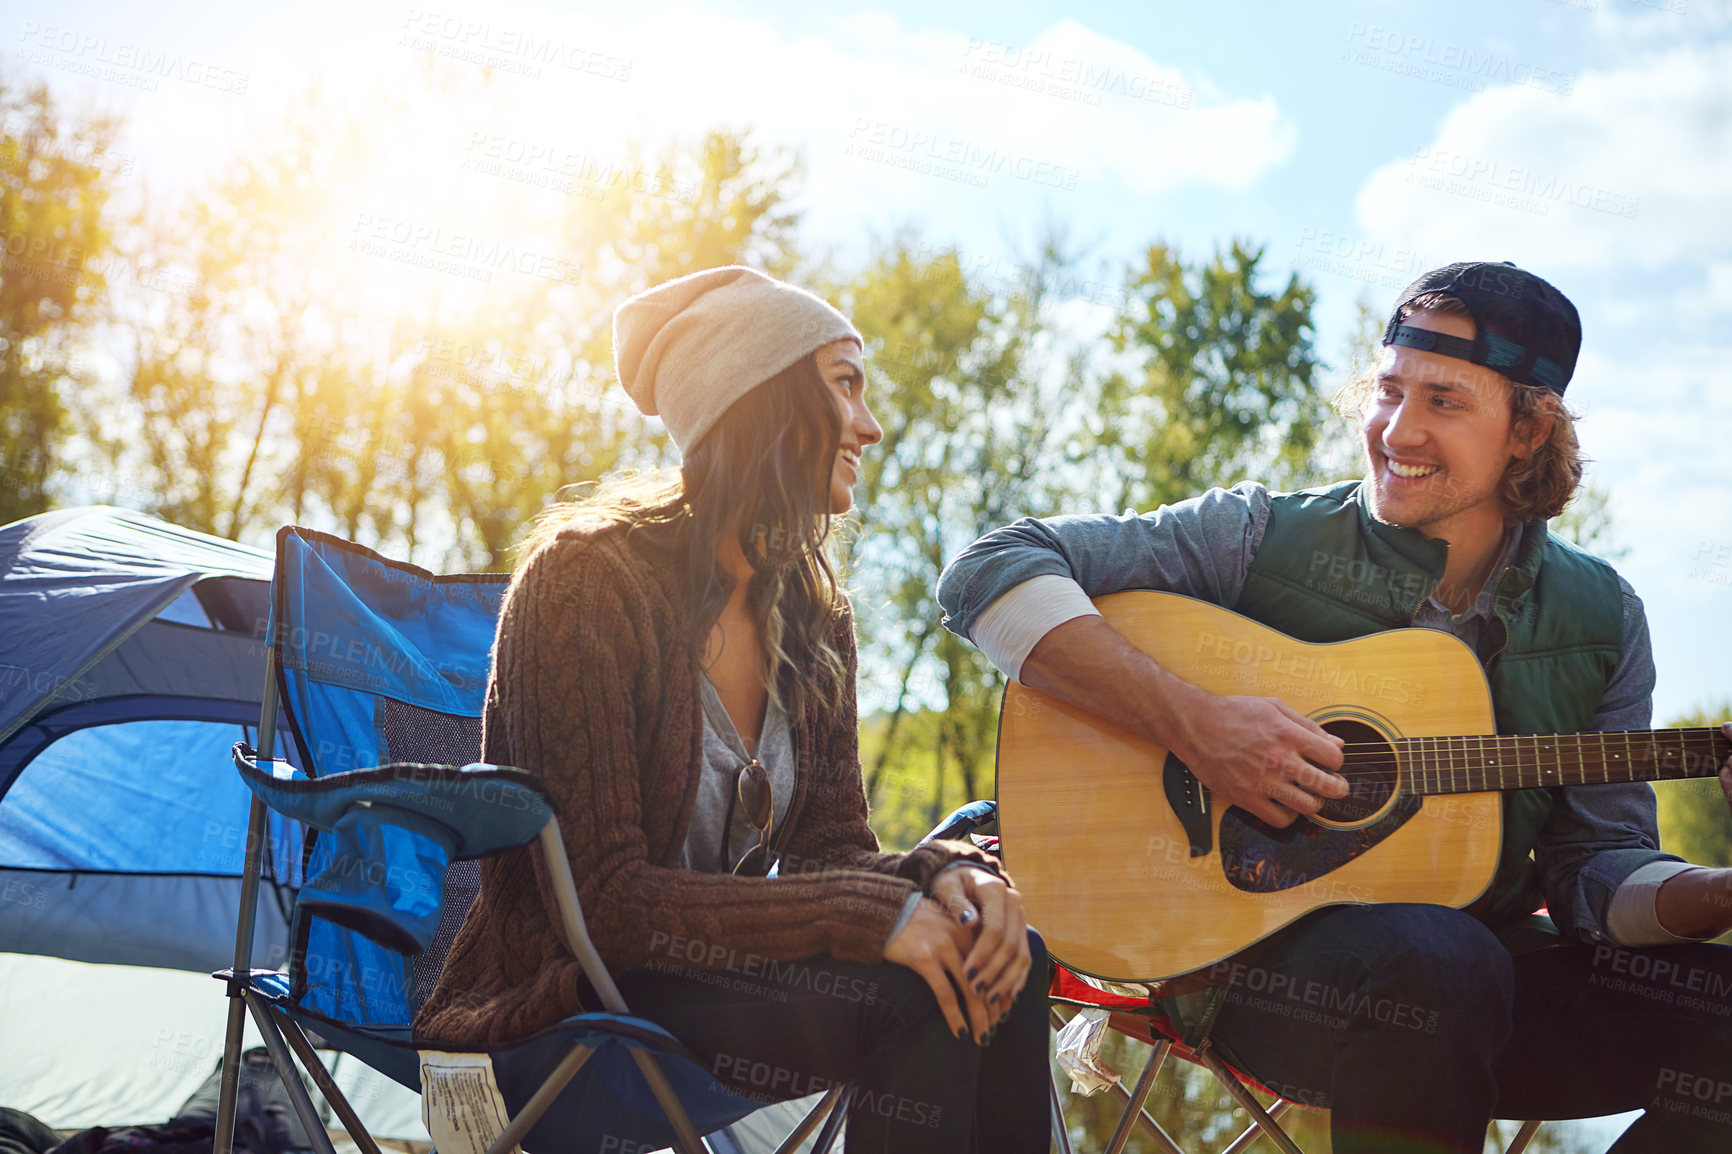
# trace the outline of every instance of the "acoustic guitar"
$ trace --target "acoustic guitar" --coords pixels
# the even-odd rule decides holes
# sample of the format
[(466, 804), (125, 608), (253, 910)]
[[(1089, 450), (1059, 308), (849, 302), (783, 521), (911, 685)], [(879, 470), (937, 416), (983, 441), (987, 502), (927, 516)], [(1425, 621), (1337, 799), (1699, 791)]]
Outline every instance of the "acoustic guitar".
[(1416, 902), (1465, 907), (1487, 890), (1501, 849), (1501, 790), (1715, 776), (1732, 746), (1716, 728), (1526, 736), (1496, 736), (1489, 687), (1474, 653), (1458, 639), (1439, 631), (1410, 627), (1332, 644), (1306, 644), (1220, 607), (1165, 592), (1126, 592), (1098, 598), (1095, 603), (1111, 626), (1169, 671), (1215, 694), (1277, 697), (1343, 739), (1349, 795), (1279, 830), (1236, 807), (1219, 807), (1177, 756), (1096, 716), (1013, 681), (1003, 696), (998, 743), (997, 792), (1001, 845), (1023, 896), (1028, 922), (1040, 929), (1052, 954), (1078, 972), (1117, 981), (1154, 982), (1189, 974), (1230, 957), (1316, 908), (1345, 903)]

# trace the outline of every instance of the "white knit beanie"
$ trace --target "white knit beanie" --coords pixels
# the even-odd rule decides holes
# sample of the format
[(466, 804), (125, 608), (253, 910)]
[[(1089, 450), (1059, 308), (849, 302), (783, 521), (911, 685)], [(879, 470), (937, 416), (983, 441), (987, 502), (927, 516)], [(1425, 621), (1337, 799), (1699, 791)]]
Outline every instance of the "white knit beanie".
[(745, 394), (821, 346), (847, 337), (865, 345), (857, 330), (844, 315), (816, 295), (743, 266), (727, 266), (691, 274), (649, 289), (626, 300), (613, 313), (613, 339), (617, 374), (628, 395), (645, 415), (660, 416), (682, 454), (698, 442), (727, 408)]

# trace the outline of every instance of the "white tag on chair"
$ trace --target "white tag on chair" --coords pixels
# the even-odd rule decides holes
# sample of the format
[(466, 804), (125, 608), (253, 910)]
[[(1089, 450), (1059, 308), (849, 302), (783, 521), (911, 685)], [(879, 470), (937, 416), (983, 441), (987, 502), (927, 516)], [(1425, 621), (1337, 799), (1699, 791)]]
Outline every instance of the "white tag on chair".
[(1056, 1035), (1056, 1056), (1060, 1066), (1070, 1078), (1074, 1092), (1081, 1096), (1092, 1096), (1120, 1081), (1121, 1075), (1100, 1059), (1099, 1051), (1106, 1032), (1109, 1012), (1095, 1007), (1081, 1009)]
[[(438, 1154), (484, 1154), (507, 1127), (509, 1116), (487, 1054), (422, 1050), (420, 1070), (422, 1086), (422, 1118)], [(509, 1154), (521, 1154), (521, 1147), (513, 1147)]]

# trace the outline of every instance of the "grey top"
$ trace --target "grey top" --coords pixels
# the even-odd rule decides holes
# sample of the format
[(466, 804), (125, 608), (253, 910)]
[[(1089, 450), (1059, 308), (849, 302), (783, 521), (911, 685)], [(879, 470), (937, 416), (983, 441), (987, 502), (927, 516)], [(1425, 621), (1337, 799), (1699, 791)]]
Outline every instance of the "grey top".
[[(1270, 493), (1262, 484), (1247, 482), (1143, 514), (1062, 516), (1047, 519), (1025, 518), (984, 535), (951, 561), (940, 578), (938, 594), (947, 628), (966, 639), (980, 614), (1011, 589), (1034, 577), (1050, 574), (1073, 578), (1091, 598), (1128, 589), (1152, 589), (1187, 595), (1228, 607), (1236, 604), (1266, 528), (1271, 506)], [(1650, 862), (1682, 860), (1660, 851), (1653, 791), (1645, 782), (1555, 788), (1556, 804), (1538, 839), (1534, 855), (1552, 918), (1567, 933), (1586, 941), (1611, 941), (1605, 919), (1613, 892), (1634, 870)], [(1624, 605), (1622, 657), (1590, 727), (1593, 731), (1648, 730), (1655, 674), (1643, 603), (1620, 576)], [(1451, 632), (1473, 647), (1490, 616), (1492, 598), (1489, 589), (1458, 619), (1433, 599), (1417, 613), (1414, 624)], [(1505, 552), (1506, 565), (1521, 541), (1513, 534)]]
[[(751, 752), (737, 731), (708, 675), (699, 677), (703, 714), (702, 750), (704, 770), (678, 866), (706, 873), (729, 872), (759, 839), (736, 800), (732, 806), (732, 819), (728, 819), (730, 803), (735, 797), (737, 774), (751, 759)], [(756, 754), (770, 776), (773, 798), (772, 837), (785, 819), (794, 786), (794, 758), (791, 734), (785, 711), (773, 700), (768, 704)], [(723, 864), (724, 843), (727, 849), (727, 862)]]

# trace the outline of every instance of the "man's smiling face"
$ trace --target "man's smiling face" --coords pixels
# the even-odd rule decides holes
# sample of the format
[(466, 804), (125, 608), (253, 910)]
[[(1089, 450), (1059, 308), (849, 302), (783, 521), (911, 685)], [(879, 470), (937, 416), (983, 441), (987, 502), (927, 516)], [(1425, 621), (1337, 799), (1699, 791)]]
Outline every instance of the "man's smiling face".
[[(1512, 459), (1529, 455), (1529, 447), (1514, 435), (1509, 382), (1495, 370), (1436, 353), (1398, 345), (1383, 348), (1373, 391), (1361, 414), (1372, 512), (1380, 521), (1419, 529), (1427, 535), (1456, 543), (1493, 538), (1502, 533), (1506, 514), (1500, 494), (1501, 482)], [(1476, 335), (1471, 319), (1421, 310), (1404, 320), (1408, 325), (1470, 340)]]

